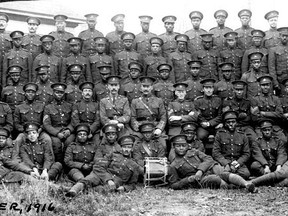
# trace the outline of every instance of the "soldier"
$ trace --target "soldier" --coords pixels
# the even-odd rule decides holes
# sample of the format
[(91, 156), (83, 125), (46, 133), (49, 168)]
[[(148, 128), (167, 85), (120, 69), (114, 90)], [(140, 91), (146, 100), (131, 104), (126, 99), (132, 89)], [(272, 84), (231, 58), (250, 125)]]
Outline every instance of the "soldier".
[(134, 43), (135, 49), (138, 53), (140, 53), (143, 59), (151, 54), (150, 45), (150, 40), (152, 37), (156, 37), (157, 35), (149, 31), (150, 22), (153, 18), (153, 17), (145, 15), (141, 15), (143, 16), (139, 16), (141, 28), (142, 28), (142, 32), (136, 35)]
[(124, 21), (125, 15), (123, 14), (117, 14), (111, 18), (111, 21), (114, 22), (115, 30), (115, 31), (108, 33), (106, 36), (109, 42), (109, 49), (108, 53), (112, 56), (113, 56), (117, 53), (121, 52), (124, 48), (123, 44), (122, 35), (123, 34), (125, 33), (124, 28)]
[[(51, 85), (53, 91), (54, 100), (44, 108), (43, 126), (45, 130), (50, 136), (52, 140), (52, 145), (55, 158), (55, 161), (59, 162), (63, 162), (64, 158), (64, 153), (67, 147), (73, 140), (73, 136), (71, 136), (72, 131), (73, 133), (73, 128), (71, 124), (72, 104), (70, 104), (64, 100), (65, 89), (67, 88), (66, 84), (60, 83), (55, 83)], [(62, 141), (64, 145), (62, 148)]]
[(79, 86), (81, 83), (81, 76), (82, 70), (83, 68), (81, 64), (71, 64), (67, 69), (69, 74), (71, 75), (71, 82), (68, 86), (67, 84), (66, 94), (66, 98), (65, 98), (68, 103), (74, 104), (80, 101), (82, 96), (81, 97), (82, 93), (80, 89), (79, 90)]
[(135, 185), (137, 183), (139, 174), (139, 169), (137, 164), (132, 158), (132, 150), (135, 139), (133, 136), (123, 136), (119, 138), (119, 143), (122, 149), (121, 153), (115, 153), (104, 159), (96, 159), (95, 165), (93, 167), (93, 171), (101, 180), (104, 184), (108, 186), (110, 191), (124, 192), (128, 192), (133, 190), (136, 188)]
[(247, 9), (242, 9), (238, 14), (238, 18), (239, 16), (242, 26), (234, 31), (238, 33), (238, 44), (241, 49), (245, 50), (249, 48), (252, 44), (252, 41), (251, 32), (253, 29), (254, 28), (250, 27), (250, 24), (252, 13), (251, 11)]
[(243, 132), (248, 137), (250, 146), (252, 145), (252, 140), (253, 142), (256, 138), (256, 133), (254, 132), (252, 123), (251, 118), (251, 101), (245, 98), (245, 91), (247, 84), (246, 82), (240, 80), (236, 80), (232, 82), (233, 86), (233, 96), (225, 98), (222, 105), (223, 107), (222, 111), (225, 112), (229, 110), (233, 110), (233, 111), (237, 112), (238, 119), (237, 123), (236, 128), (237, 129)]
[(27, 138), (25, 144), (21, 145), (20, 150), (20, 157), (25, 165), (34, 171), (33, 177), (49, 180), (57, 180), (62, 171), (62, 164), (58, 162), (53, 162), (52, 152), (48, 145), (43, 141), (39, 141), (39, 133), (38, 131), (40, 127), (37, 123), (31, 122), (27, 122), (24, 127)]
[(54, 83), (52, 82), (51, 82), (49, 74), (48, 76), (49, 70), (49, 66), (45, 65), (44, 65), (36, 68), (34, 69), (37, 71), (38, 75), (38, 79), (36, 82), (36, 83), (38, 86), (38, 90), (36, 94), (37, 96), (37, 100), (44, 102), (45, 104), (49, 104), (53, 99), (53, 91), (51, 87), (51, 85)]
[(205, 79), (200, 82), (203, 86), (203, 90), (204, 94), (205, 95), (197, 97), (194, 102), (195, 108), (199, 113), (198, 118), (198, 122), (200, 125), (198, 129), (197, 130), (197, 137), (204, 143), (206, 151), (207, 154), (211, 154), (212, 147), (211, 145), (213, 140), (216, 133), (216, 130), (222, 126), (220, 123), (221, 123), (221, 104), (222, 104), (221, 100), (222, 99), (215, 95), (213, 95), (214, 90), (214, 86), (215, 80), (210, 78), (211, 79)]
[(235, 173), (239, 175), (245, 179), (248, 179), (250, 175), (249, 171), (245, 164), (248, 160), (250, 156), (250, 152), (249, 143), (247, 138), (244, 133), (236, 129), (237, 119), (237, 113), (234, 111), (226, 111), (222, 116), (224, 124), (224, 127), (218, 131), (216, 135), (212, 153), (213, 158), (222, 166), (223, 166), (225, 171)]
[(89, 28), (79, 33), (78, 37), (82, 39), (83, 43), (82, 48), (82, 53), (86, 56), (88, 57), (90, 52), (89, 53), (89, 49), (91, 49), (95, 48), (94, 39), (94, 38), (99, 37), (104, 37), (103, 33), (102, 33), (95, 28), (96, 27), (98, 14), (92, 13), (84, 15), (86, 19), (86, 22)]
[(224, 33), (225, 41), (225, 46), (222, 51), (220, 51), (219, 61), (222, 62), (230, 62), (234, 64), (234, 70), (232, 74), (232, 78), (233, 80), (237, 80), (241, 78), (242, 74), (242, 72), (247, 72), (245, 71), (241, 71), (241, 67), (242, 59), (244, 52), (243, 50), (238, 47), (236, 38), (237, 38), (238, 33), (232, 31), (225, 34)]
[(141, 84), (140, 80), (139, 78), (143, 71), (143, 65), (137, 62), (130, 62), (128, 66), (129, 71), (130, 70), (129, 74), (129, 78), (127, 81), (127, 83), (122, 86), (123, 95), (128, 98), (130, 104), (134, 98), (137, 98), (141, 96), (140, 88)]
[(213, 78), (217, 80), (218, 80), (218, 66), (217, 68), (218, 62), (219, 53), (218, 51), (212, 47), (213, 41), (213, 37), (212, 39), (213, 34), (207, 34), (209, 33), (205, 34), (201, 34), (202, 42), (203, 49), (201, 50), (195, 51), (192, 56), (193, 61), (194, 60), (198, 60), (202, 61), (201, 73), (199, 74), (200, 78), (200, 79), (209, 78)]
[(57, 30), (50, 33), (48, 34), (52, 36), (56, 39), (54, 40), (53, 41), (53, 45), (52, 49), (54, 54), (62, 59), (68, 56), (70, 50), (69, 47), (68, 39), (75, 36), (73, 34), (66, 31), (65, 30), (66, 24), (66, 20), (69, 18), (65, 15), (56, 15), (54, 17), (56, 29)]
[(62, 65), (62, 67), (60, 77), (61, 82), (69, 84), (72, 82), (71, 73), (70, 75), (67, 68), (73, 64), (80, 64), (82, 67), (80, 80), (79, 78), (79, 82), (90, 81), (92, 80), (90, 68), (90, 65), (87, 58), (81, 53), (80, 52), (82, 40), (81, 38), (74, 37), (70, 37), (67, 41), (69, 44), (70, 48), (70, 52), (66, 58), (63, 58)]
[(88, 141), (88, 137), (90, 133), (89, 126), (84, 123), (79, 123), (75, 129), (76, 135), (76, 140), (70, 144), (67, 148), (65, 153), (65, 157), (64, 161), (69, 169), (68, 176), (73, 182), (77, 182), (73, 186), (65, 195), (69, 197), (73, 197), (83, 190), (85, 186), (96, 186), (100, 184), (100, 179), (95, 175), (94, 175), (92, 171), (94, 163), (94, 159), (96, 150), (96, 146), (92, 143)]
[(248, 59), (249, 54), (253, 53), (254, 52), (260, 52), (264, 55), (262, 58), (261, 67), (260, 67), (262, 72), (266, 74), (268, 74), (268, 49), (264, 47), (263, 46), (263, 38), (265, 37), (265, 33), (263, 31), (254, 29), (254, 30), (251, 31), (252, 39), (252, 46), (250, 47), (245, 51), (242, 59), (242, 63), (241, 68), (243, 72), (244, 72), (248, 71), (250, 67), (249, 63), (249, 57)]
[(202, 62), (197, 60), (192, 60), (187, 63), (189, 67), (190, 73), (190, 74), (189, 78), (185, 81), (184, 82), (188, 84), (187, 93), (185, 98), (188, 100), (195, 101), (193, 100), (199, 96), (203, 95), (202, 89), (202, 85), (200, 82), (200, 80), (199, 75), (201, 70)]
[(246, 82), (247, 84), (247, 98), (249, 99), (255, 97), (260, 91), (260, 86), (257, 80), (257, 79), (263, 75), (265, 75), (261, 70), (260, 68), (263, 55), (261, 52), (252, 52), (254, 53), (250, 53), (248, 57), (250, 61), (250, 69), (242, 74), (241, 80)]
[(176, 83), (177, 82), (182, 82), (188, 79), (189, 75), (188, 70), (189, 72), (189, 66), (188, 68), (187, 62), (191, 61), (191, 53), (187, 52), (187, 44), (189, 39), (187, 35), (183, 34), (179, 34), (175, 36), (175, 41), (177, 41), (177, 49), (173, 52), (168, 55), (168, 62), (172, 67), (173, 69), (170, 74), (170, 78)]
[(279, 125), (283, 116), (283, 111), (281, 103), (279, 98), (271, 93), (272, 83), (274, 78), (268, 75), (264, 75), (258, 78), (258, 79), (261, 89), (261, 93), (254, 97), (251, 101), (251, 108), (252, 120), (256, 123), (258, 127), (254, 128), (256, 132), (259, 137), (261, 136), (261, 132), (259, 127), (259, 124), (257, 124), (261, 118), (267, 118), (273, 121), (274, 122), (278, 122), (278, 124), (273, 125), (273, 135), (278, 137), (280, 139), (285, 143), (287, 142), (287, 139)]
[(160, 77), (157, 83), (154, 84), (153, 88), (155, 96), (162, 99), (164, 103), (166, 109), (167, 108), (170, 101), (171, 102), (174, 98), (174, 93), (173, 82), (169, 79), (171, 70), (172, 70), (172, 66), (169, 64), (165, 63), (158, 65), (157, 69), (160, 76), (158, 77)]
[(191, 18), (192, 29), (185, 32), (185, 34), (189, 37), (188, 46), (188, 50), (191, 54), (192, 53), (203, 48), (201, 44), (202, 41), (200, 35), (206, 33), (207, 33), (207, 31), (203, 29), (200, 28), (201, 22), (203, 18), (203, 14), (199, 11), (192, 11), (189, 15), (190, 20)]
[(107, 78), (112, 74), (111, 69), (112, 71), (112, 67), (109, 63), (108, 65), (103, 63), (102, 63), (98, 65), (98, 69), (100, 74), (101, 79), (95, 83), (95, 87), (93, 91), (93, 96), (95, 101), (100, 102), (100, 100), (108, 96), (109, 95), (109, 91), (108, 87)]
[(265, 14), (264, 18), (268, 21), (270, 28), (269, 30), (265, 31), (264, 44), (264, 48), (265, 46), (268, 50), (269, 49), (276, 46), (280, 43), (280, 35), (278, 31), (277, 30), (277, 25), (279, 13), (279, 12), (274, 10)]
[(177, 83), (173, 85), (175, 92), (176, 99), (168, 104), (167, 112), (168, 114), (168, 134), (170, 137), (173, 136), (180, 134), (181, 130), (181, 125), (186, 122), (191, 121), (197, 122), (198, 115), (195, 109), (194, 102), (185, 100), (185, 97), (187, 92), (186, 90), (188, 86), (188, 84), (184, 83)]
[(283, 86), (279, 84), (283, 78), (287, 76), (288, 74), (288, 66), (287, 61), (288, 55), (287, 51), (288, 43), (288, 27), (285, 27), (277, 29), (280, 34), (280, 39), (281, 41), (278, 45), (274, 47), (269, 50), (268, 59), (268, 65), (269, 73), (274, 79), (276, 89), (281, 87), (281, 93), (283, 93)]
[[(12, 50), (12, 41), (9, 34), (6, 30), (6, 28), (8, 24), (9, 20), (9, 16), (8, 15), (4, 13), (0, 13), (0, 76), (1, 82), (3, 79), (2, 77), (4, 72), (3, 69), (3, 62), (4, 56), (11, 48)], [(1, 83), (2, 85), (2, 82)]]
[(14, 64), (16, 65), (13, 65), (9, 66), (8, 70), (8, 74), (11, 79), (12, 83), (12, 85), (7, 86), (4, 88), (3, 89), (1, 96), (2, 99), (1, 100), (9, 105), (12, 111), (13, 114), (14, 112), (16, 104), (17, 105), (24, 101), (25, 98), (23, 90), (23, 85), (24, 84), (20, 83), (20, 75), (22, 71), (22, 66)]
[[(7, 103), (0, 101), (0, 128), (7, 130), (10, 135), (13, 129), (14, 124), (13, 120), (13, 116), (12, 111), (10, 107)], [(12, 139), (8, 138), (10, 143), (11, 140)]]
[(227, 32), (231, 32), (233, 30), (230, 28), (225, 26), (225, 22), (228, 16), (228, 15), (227, 11), (220, 9), (222, 10), (217, 10), (214, 14), (214, 18), (215, 18), (217, 23), (217, 27), (215, 27), (209, 30), (209, 33), (213, 34), (213, 45), (216, 46), (219, 51), (223, 50), (225, 42), (225, 40), (224, 36)]
[(166, 32), (158, 36), (163, 40), (162, 53), (163, 51), (163, 56), (167, 58), (169, 55), (171, 53), (175, 51), (177, 47), (177, 44), (174, 37), (180, 33), (174, 32), (174, 25), (177, 19), (175, 16), (170, 15), (162, 18)]
[(195, 122), (186, 122), (181, 125), (182, 132), (181, 133), (185, 134), (187, 139), (186, 140), (188, 144), (189, 148), (190, 149), (194, 148), (204, 153), (205, 151), (204, 145), (203, 145), (202, 141), (198, 139), (196, 133), (198, 126), (199, 125)]
[(283, 128), (283, 130), (286, 136), (288, 135), (287, 133), (288, 131), (288, 96), (287, 98), (288, 92), (288, 78), (284, 78), (286, 79), (283, 79), (282, 84), (284, 87), (284, 93), (281, 97), (280, 99), (283, 111), (283, 116), (281, 124), (281, 128)]
[(92, 81), (95, 84), (101, 81), (101, 75), (99, 71), (99, 67), (97, 66), (105, 64), (107, 65), (111, 65), (111, 74), (114, 74), (114, 64), (113, 60), (111, 56), (106, 55), (105, 50), (108, 45), (109, 42), (108, 41), (105, 37), (97, 37), (94, 39), (95, 43), (95, 47), (96, 53), (92, 55), (90, 55), (88, 59), (91, 71)]
[(81, 101), (73, 105), (72, 120), (72, 126), (75, 128), (78, 124), (83, 123), (87, 124), (89, 127), (88, 140), (92, 140), (93, 145), (98, 146), (100, 142), (99, 131), (100, 133), (100, 122), (99, 109), (99, 105), (98, 103), (93, 101), (92, 98), (93, 98), (93, 94), (94, 84), (91, 82), (84, 82), (80, 84), (79, 88), (82, 92), (82, 97)]
[(28, 50), (32, 55), (32, 59), (34, 60), (36, 56), (38, 56), (42, 51), (41, 43), (40, 38), (41, 36), (36, 33), (38, 28), (38, 27), (41, 23), (40, 19), (36, 17), (28, 17), (26, 20), (28, 27), (29, 33), (23, 37), (23, 41), (22, 45), (24, 49)]
[(147, 56), (144, 60), (144, 74), (148, 76), (154, 77), (157, 81), (160, 78), (157, 69), (157, 67), (161, 64), (167, 63), (166, 57), (165, 59), (162, 54), (162, 49), (163, 41), (161, 38), (157, 37), (153, 37), (150, 39), (151, 51), (151, 55)]
[(128, 98), (118, 94), (120, 87), (120, 79), (122, 79), (118, 76), (112, 76), (112, 75), (107, 78), (109, 93), (107, 97), (100, 100), (100, 118), (102, 125), (104, 125), (108, 123), (113, 124), (117, 124), (117, 126), (121, 129), (120, 134), (130, 134), (131, 129), (129, 125), (131, 114), (131, 110), (130, 110)]
[(142, 59), (140, 54), (136, 52), (132, 49), (132, 45), (135, 38), (135, 36), (133, 33), (127, 32), (122, 34), (121, 38), (123, 41), (123, 46), (124, 50), (117, 53), (114, 57), (115, 74), (120, 76), (121, 78), (121, 82), (125, 84), (129, 75), (129, 71), (128, 66), (130, 62), (136, 61), (140, 63), (142, 63)]
[(166, 142), (164, 138), (165, 131), (164, 130), (166, 125), (167, 117), (166, 110), (162, 98), (158, 98), (152, 95), (153, 83), (155, 79), (151, 77), (146, 77), (144, 76), (140, 78), (141, 84), (141, 88), (142, 96), (138, 98), (132, 100), (131, 105), (131, 126), (134, 131), (136, 136), (140, 136), (138, 137), (142, 139), (142, 135), (138, 133), (135, 133), (139, 131), (139, 127), (144, 123), (151, 122), (155, 125), (155, 129), (153, 133), (155, 137), (160, 137), (160, 141), (162, 145), (166, 147)]
[(140, 126), (139, 131), (143, 134), (143, 138), (136, 142), (133, 148), (133, 158), (137, 163), (140, 167), (140, 174), (144, 176), (144, 172), (145, 158), (148, 157), (153, 157), (164, 158), (166, 154), (165, 155), (165, 150), (163, 146), (160, 144), (159, 139), (153, 137), (153, 133), (155, 129), (155, 127), (153, 123), (145, 123)]
[(228, 97), (230, 97), (233, 95), (232, 74), (234, 70), (234, 64), (229, 62), (227, 62), (219, 64), (219, 68), (221, 69), (221, 73), (223, 77), (220, 81), (215, 84), (215, 94), (217, 95), (223, 100)]
[(3, 61), (3, 67), (2, 82), (3, 86), (9, 85), (11, 84), (11, 80), (7, 77), (8, 73), (8, 67), (14, 64), (18, 64), (22, 66), (22, 70), (20, 76), (20, 82), (24, 84), (31, 80), (31, 73), (33, 61), (32, 56), (33, 55), (21, 47), (23, 40), (24, 33), (20, 31), (14, 31), (9, 35), (12, 39), (13, 47), (9, 52), (5, 54)]
[(252, 150), (252, 154), (254, 162), (251, 165), (251, 171), (254, 175), (259, 176), (276, 171), (280, 171), (283, 165), (287, 160), (287, 155), (284, 143), (279, 138), (272, 136), (273, 126), (272, 120), (264, 119), (260, 123), (262, 136), (258, 138), (253, 143)]
[(32, 73), (32, 82), (36, 82), (38, 78), (36, 69), (40, 66), (45, 65), (49, 66), (48, 73), (49, 77), (52, 82), (59, 82), (60, 77), (61, 65), (61, 61), (63, 61), (52, 52), (52, 44), (55, 39), (53, 36), (49, 35), (44, 35), (39, 39), (42, 43), (43, 53), (40, 54), (34, 59)]

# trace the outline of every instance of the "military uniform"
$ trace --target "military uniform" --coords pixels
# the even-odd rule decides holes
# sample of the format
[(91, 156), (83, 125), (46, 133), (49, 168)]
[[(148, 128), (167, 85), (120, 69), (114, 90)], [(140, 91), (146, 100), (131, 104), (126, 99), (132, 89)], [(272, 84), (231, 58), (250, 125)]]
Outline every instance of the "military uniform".
[(218, 96), (222, 99), (224, 99), (228, 97), (232, 97), (233, 93), (233, 86), (231, 80), (227, 81), (223, 79), (221, 80), (215, 84), (215, 91)]
[(82, 93), (80, 89), (79, 88), (79, 83), (72, 83), (68, 85), (67, 84), (66, 95), (66, 100), (68, 103), (75, 104), (81, 101), (82, 95)]
[(155, 96), (162, 99), (164, 103), (166, 109), (168, 106), (169, 102), (171, 102), (174, 98), (174, 89), (172, 81), (168, 80), (165, 80), (159, 79), (157, 83), (155, 84), (154, 84), (153, 88)]
[[(276, 46), (280, 43), (281, 43), (280, 37), (280, 33), (278, 32), (276, 28), (272, 28), (272, 26), (269, 30), (265, 31), (264, 44), (264, 48), (265, 46), (268, 50), (269, 49)], [(279, 12), (274, 10), (265, 14), (264, 18), (268, 21), (269, 21), (269, 19), (276, 17), (278, 18)]]
[(100, 81), (96, 83), (93, 91), (94, 99), (95, 101), (100, 102), (101, 100), (101, 99), (105, 98), (109, 95), (109, 91), (107, 85), (108, 84), (102, 81)]
[[(45, 104), (49, 104), (53, 99), (53, 91), (51, 87), (51, 85), (54, 83), (49, 80), (51, 79), (48, 79), (45, 83), (40, 80), (36, 81), (36, 83), (38, 86), (39, 87), (37, 93), (36, 91), (37, 99), (38, 100), (44, 102)], [(38, 74), (39, 76), (42, 72), (43, 74), (42, 70), (41, 73), (38, 69)], [(46, 71), (43, 73), (48, 74), (48, 68), (47, 71)]]
[(13, 86), (7, 86), (3, 89), (1, 99), (2, 97), (2, 101), (8, 104), (10, 107), (13, 113), (15, 109), (15, 106), (20, 104), (21, 103), (25, 100), (25, 98), (23, 90), (23, 85), (18, 83), (17, 85)]
[(174, 52), (177, 48), (177, 42), (175, 40), (175, 36), (176, 36), (180, 33), (174, 32), (170, 34), (168, 33), (164, 33), (158, 36), (159, 37), (163, 40), (163, 44), (162, 49), (163, 55), (164, 57), (168, 57), (170, 53)]
[(159, 74), (157, 70), (157, 69), (159, 65), (167, 63), (167, 60), (162, 55), (158, 54), (159, 55), (153, 55), (147, 56), (144, 60), (144, 74), (148, 76), (154, 77), (155, 79), (159, 80)]
[(5, 129), (9, 131), (11, 134), (11, 132), (13, 129), (13, 124), (14, 126), (12, 111), (8, 104), (4, 102), (0, 102), (0, 127)]
[[(254, 29), (248, 25), (246, 26), (242, 26), (242, 27), (235, 30), (238, 34), (238, 44), (241, 49), (245, 50), (252, 46), (252, 40), (251, 31)], [(252, 12), (250, 10), (244, 9), (238, 13), (238, 17), (241, 18), (241, 16), (248, 16), (250, 18), (252, 16)]]
[(129, 103), (131, 103), (133, 99), (138, 98), (141, 96), (142, 92), (140, 91), (141, 83), (139, 79), (133, 80), (130, 77), (126, 82), (126, 83), (121, 86), (123, 87), (121, 87), (124, 94), (124, 96), (128, 98)]
[(25, 49), (32, 54), (32, 59), (34, 60), (36, 56), (38, 56), (42, 51), (40, 37), (40, 35), (34, 34), (36, 35), (29, 34), (23, 37), (23, 42), (22, 44), (24, 49)]

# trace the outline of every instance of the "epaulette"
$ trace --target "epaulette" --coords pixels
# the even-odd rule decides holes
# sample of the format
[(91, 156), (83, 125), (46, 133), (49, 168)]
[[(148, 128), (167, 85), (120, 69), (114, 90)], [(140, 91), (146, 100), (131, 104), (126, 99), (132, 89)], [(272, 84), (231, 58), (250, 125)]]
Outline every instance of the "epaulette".
[(197, 96), (194, 100), (198, 100), (199, 99), (204, 98), (204, 96), (202, 94), (201, 96)]
[(219, 134), (221, 132), (226, 133), (228, 131), (226, 129), (222, 128), (218, 130)]

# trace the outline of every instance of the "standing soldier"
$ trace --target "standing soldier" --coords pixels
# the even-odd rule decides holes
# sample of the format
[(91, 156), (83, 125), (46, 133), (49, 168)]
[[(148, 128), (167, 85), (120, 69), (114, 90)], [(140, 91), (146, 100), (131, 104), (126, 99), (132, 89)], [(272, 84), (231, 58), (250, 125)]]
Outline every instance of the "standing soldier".
[(24, 84), (31, 80), (31, 73), (33, 61), (32, 56), (32, 54), (25, 50), (21, 47), (23, 40), (24, 33), (20, 31), (14, 31), (9, 35), (12, 39), (13, 47), (9, 52), (5, 54), (3, 62), (3, 67), (2, 82), (3, 86), (10, 85), (11, 81), (7, 76), (8, 70), (7, 70), (9, 66), (14, 64), (18, 64), (22, 66), (22, 70), (20, 76), (20, 82)]
[(265, 14), (264, 18), (268, 21), (270, 28), (269, 30), (265, 31), (264, 44), (264, 48), (265, 46), (268, 50), (269, 49), (276, 46), (280, 43), (280, 34), (277, 30), (277, 25), (279, 13), (279, 12), (274, 10)]
[(94, 146), (99, 146), (100, 140), (99, 134), (100, 132), (100, 124), (99, 107), (99, 103), (92, 101), (94, 85), (92, 82), (84, 82), (80, 84), (79, 88), (82, 92), (82, 97), (81, 101), (73, 105), (73, 110), (71, 118), (72, 118), (72, 125), (74, 128), (80, 123), (84, 123), (88, 125), (89, 127), (88, 139), (92, 141)]
[(99, 65), (104, 65), (102, 64), (111, 65), (112, 74), (114, 74), (114, 63), (112, 57), (108, 55), (106, 55), (105, 50), (108, 45), (109, 42), (108, 41), (105, 37), (97, 37), (94, 39), (95, 43), (95, 47), (96, 53), (92, 55), (90, 55), (88, 59), (91, 71), (92, 81), (95, 84), (101, 81), (101, 75), (99, 71)]
[(95, 28), (96, 27), (98, 14), (92, 13), (85, 15), (87, 26), (88, 24), (88, 29), (85, 30), (79, 33), (78, 37), (82, 39), (83, 43), (82, 48), (82, 53), (86, 56), (88, 57), (90, 53), (89, 50), (95, 48), (94, 39), (94, 38), (98, 37), (102, 37), (104, 36), (103, 33), (102, 33)]
[(226, 62), (224, 63), (219, 64), (219, 69), (220, 67), (221, 73), (223, 78), (218, 82), (215, 85), (215, 94), (217, 95), (223, 100), (228, 97), (230, 97), (233, 95), (232, 74), (234, 70), (234, 66), (233, 63), (227, 62)]
[(188, 46), (188, 50), (191, 54), (192, 53), (203, 48), (201, 44), (202, 41), (200, 35), (206, 33), (207, 33), (207, 31), (203, 29), (200, 28), (200, 25), (203, 18), (203, 14), (201, 12), (197, 11), (192, 11), (189, 15), (190, 20), (191, 18), (192, 27), (193, 27), (192, 29), (185, 32), (185, 34), (189, 37)]
[(228, 16), (228, 15), (227, 11), (220, 9), (222, 10), (217, 10), (214, 14), (214, 18), (215, 18), (217, 23), (217, 27), (215, 27), (209, 30), (210, 31), (208, 32), (213, 34), (213, 44), (219, 51), (223, 50), (225, 42), (225, 40), (224, 35), (228, 32), (232, 31), (232, 29), (228, 27), (225, 26), (225, 22)]
[(175, 41), (177, 41), (177, 49), (173, 52), (168, 55), (168, 63), (171, 64), (171, 65), (173, 69), (170, 74), (170, 78), (176, 83), (177, 82), (181, 82), (186, 81), (189, 77), (189, 72), (188, 74), (189, 68), (187, 62), (191, 61), (191, 53), (187, 52), (187, 44), (189, 39), (187, 35), (183, 34), (179, 34), (175, 36)]
[(121, 77), (113, 75), (115, 76), (109, 76), (107, 79), (108, 84), (109, 94), (106, 98), (101, 99), (100, 104), (100, 118), (102, 125), (104, 125), (108, 123), (113, 124), (117, 124), (117, 126), (121, 129), (120, 134), (130, 134), (131, 130), (130, 126), (129, 125), (131, 115), (131, 111), (129, 106), (129, 102), (127, 98), (123, 96), (118, 94), (120, 87), (120, 78)]
[(241, 28), (236, 29), (235, 32), (239, 33), (238, 34), (238, 43), (239, 47), (245, 51), (247, 49), (252, 45), (252, 41), (251, 32), (253, 29), (254, 28), (250, 27), (250, 24), (252, 13), (251, 11), (247, 9), (243, 9), (238, 13), (238, 17), (239, 17), (242, 24)]
[(251, 31), (252, 39), (252, 44), (254, 44), (245, 51), (243, 56), (241, 68), (243, 72), (245, 72), (249, 70), (250, 66), (249, 57), (248, 59), (249, 54), (253, 53), (254, 52), (260, 52), (264, 55), (262, 58), (261, 67), (260, 67), (262, 72), (266, 74), (268, 74), (268, 49), (264, 47), (263, 46), (263, 38), (265, 37), (265, 33), (263, 31), (254, 29), (254, 30)]
[[(73, 128), (71, 124), (72, 104), (70, 104), (64, 100), (64, 96), (66, 87), (66, 84), (60, 83), (55, 83), (51, 85), (53, 91), (54, 100), (44, 108), (43, 126), (45, 130), (50, 136), (52, 140), (52, 145), (55, 158), (55, 161), (63, 162), (64, 158), (64, 153), (67, 147), (73, 140), (73, 136), (70, 135), (73, 131)], [(63, 142), (64, 146), (61, 146)]]
[(28, 34), (24, 36), (22, 45), (24, 49), (28, 50), (32, 55), (33, 61), (35, 58), (35, 57), (39, 55), (42, 51), (41, 43), (40, 38), (41, 36), (36, 33), (38, 28), (38, 27), (41, 23), (40, 19), (35, 17), (29, 17), (25, 20), (28, 24), (28, 28), (29, 32)]
[(203, 49), (194, 52), (192, 55), (193, 60), (198, 60), (202, 61), (202, 65), (200, 75), (199, 73), (200, 79), (211, 78), (218, 80), (218, 64), (219, 52), (218, 50), (213, 48), (213, 34), (209, 34), (204, 33), (206, 34), (201, 34), (202, 42)]
[(55, 38), (53, 36), (49, 35), (45, 35), (40, 38), (40, 40), (42, 43), (43, 53), (39, 54), (35, 59), (33, 63), (32, 76), (32, 82), (36, 82), (38, 78), (36, 69), (40, 66), (45, 65), (49, 66), (48, 72), (48, 76), (49, 76), (51, 81), (54, 82), (59, 82), (60, 77), (61, 65), (61, 59), (55, 55), (52, 51), (52, 45)]
[(71, 75), (68, 71), (68, 67), (72, 65), (73, 64), (80, 64), (82, 67), (81, 76), (79, 80), (81, 82), (87, 81), (91, 81), (91, 76), (90, 65), (87, 58), (81, 52), (81, 48), (82, 38), (72, 37), (67, 40), (69, 44), (70, 48), (70, 52), (66, 58), (63, 58), (62, 65), (62, 67), (60, 77), (61, 82), (68, 84), (70, 84), (72, 81)]
[(66, 31), (65, 30), (66, 24), (66, 20), (69, 18), (65, 15), (56, 15), (54, 17), (56, 28), (56, 30), (48, 34), (52, 36), (56, 39), (53, 42), (53, 52), (54, 54), (62, 59), (68, 56), (70, 50), (69, 47), (68, 39), (75, 36), (73, 34)]
[(108, 96), (109, 94), (108, 84), (107, 79), (111, 74), (112, 76), (112, 67), (109, 63), (108, 65), (103, 63), (102, 63), (98, 65), (98, 69), (100, 74), (101, 79), (95, 83), (95, 87), (93, 91), (93, 96), (95, 101), (100, 102), (100, 100)]
[[(225, 34), (224, 33), (225, 41), (225, 46), (222, 51), (220, 51), (219, 61), (222, 62), (230, 62), (234, 64), (234, 70), (232, 74), (232, 79), (235, 80), (240, 79), (242, 75), (243, 74), (241, 73), (246, 71), (241, 71), (241, 67), (242, 59), (244, 52), (243, 50), (238, 47), (236, 38), (237, 38), (238, 33), (232, 31)], [(222, 74), (219, 75), (222, 76)]]
[(142, 60), (141, 55), (133, 50), (133, 42), (135, 38), (135, 36), (133, 33), (127, 32), (123, 34), (122, 33), (121, 39), (123, 40), (123, 44), (124, 50), (117, 53), (114, 57), (115, 74), (120, 76), (121, 78), (121, 82), (125, 84), (129, 75), (129, 71), (128, 67), (129, 63), (134, 61), (141, 63), (142, 63)]
[(141, 15), (143, 16), (139, 16), (142, 32), (136, 35), (134, 43), (135, 43), (135, 50), (139, 53), (140, 53), (143, 59), (149, 55), (151, 54), (151, 52), (150, 47), (151, 49), (150, 43), (150, 39), (157, 36), (156, 34), (149, 32), (150, 21), (154, 18), (153, 17), (145, 15)]
[(44, 102), (45, 104), (49, 104), (53, 99), (53, 91), (51, 87), (52, 83), (48, 74), (49, 70), (49, 66), (45, 65), (41, 66), (40, 66), (35, 69), (36, 70), (38, 75), (38, 79), (36, 82), (39, 88), (36, 94), (37, 96), (37, 100)]
[(151, 55), (147, 56), (144, 60), (144, 75), (150, 76), (156, 79), (157, 80), (159, 79), (159, 75), (157, 69), (157, 68), (160, 64), (167, 63), (166, 57), (165, 59), (162, 54), (162, 49), (163, 41), (161, 38), (157, 37), (152, 37), (150, 40), (151, 51)]
[(82, 65), (78, 64), (71, 64), (67, 69), (69, 74), (71, 77), (71, 82), (67, 85), (66, 94), (66, 98), (65, 98), (68, 103), (74, 104), (80, 101), (82, 97), (82, 94), (79, 88), (79, 86), (81, 83), (81, 77), (83, 69)]
[(113, 56), (117, 53), (121, 52), (124, 48), (123, 44), (122, 35), (123, 34), (125, 33), (124, 28), (124, 21), (125, 15), (123, 14), (117, 14), (111, 18), (111, 21), (114, 22), (115, 30), (115, 31), (108, 33), (106, 36), (109, 42), (109, 49), (108, 53), (112, 56)]
[(162, 53), (163, 51), (163, 56), (167, 58), (169, 55), (171, 53), (175, 51), (177, 47), (177, 44), (174, 37), (180, 33), (174, 32), (174, 25), (177, 19), (175, 16), (169, 15), (171, 16), (166, 16), (162, 18), (166, 32), (158, 36), (163, 40)]

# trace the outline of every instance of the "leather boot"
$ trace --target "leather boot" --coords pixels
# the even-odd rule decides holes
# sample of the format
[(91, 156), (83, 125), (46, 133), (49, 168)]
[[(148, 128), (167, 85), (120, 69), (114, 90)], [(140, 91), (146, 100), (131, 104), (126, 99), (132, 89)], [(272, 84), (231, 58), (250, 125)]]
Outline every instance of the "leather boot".
[(79, 182), (75, 184), (65, 195), (65, 196), (70, 197), (74, 197), (84, 189), (84, 184)]

